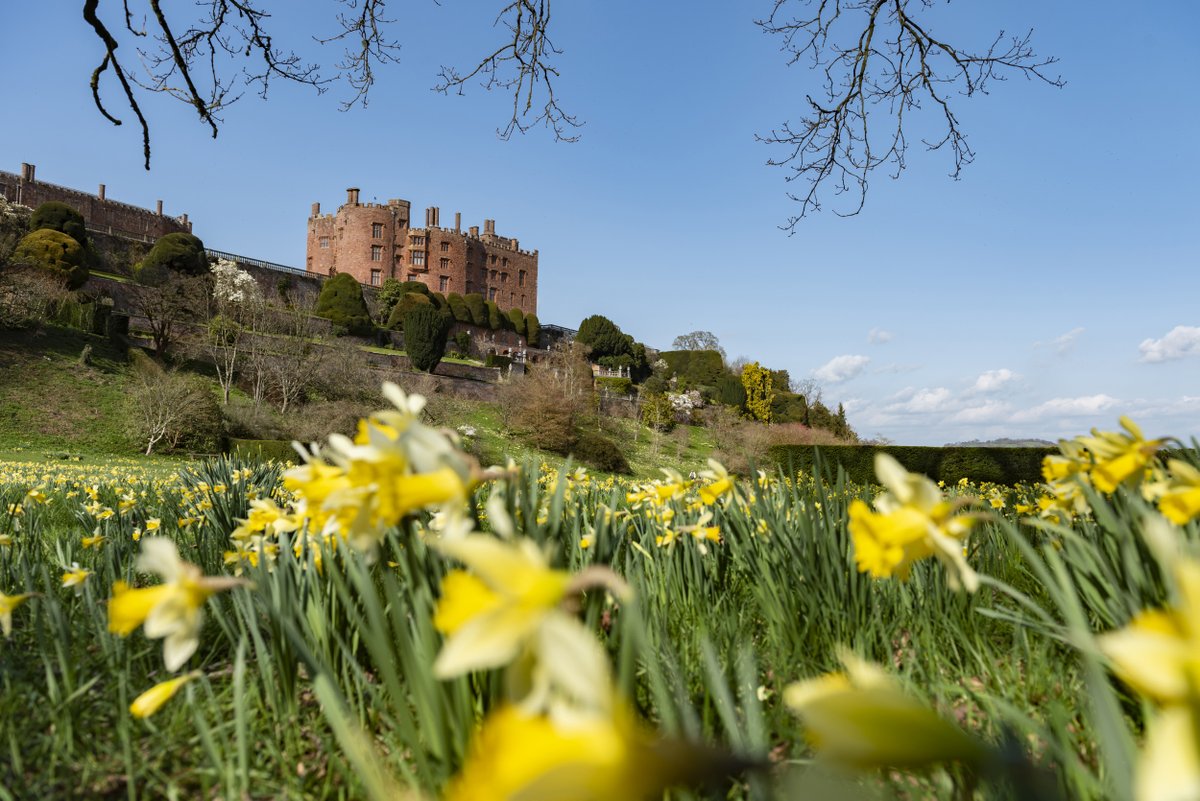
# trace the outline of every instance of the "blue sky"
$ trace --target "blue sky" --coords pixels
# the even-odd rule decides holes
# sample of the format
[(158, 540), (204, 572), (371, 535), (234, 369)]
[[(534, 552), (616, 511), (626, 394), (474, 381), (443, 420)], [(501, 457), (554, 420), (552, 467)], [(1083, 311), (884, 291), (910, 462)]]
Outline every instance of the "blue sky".
[[(777, 44), (751, 23), (771, 2), (583, 2), (555, 4), (562, 103), (585, 122), (578, 144), (557, 144), (541, 129), (503, 143), (495, 137), (509, 99), (477, 90), (448, 98), (429, 91), (442, 64), (466, 65), (496, 38), (489, 21), (499, 2), (395, 4), (402, 62), (382, 70), (368, 108), (340, 112), (344, 86), (318, 97), (308, 88), (276, 84), (265, 103), (251, 93), (226, 111), (221, 135), (214, 141), (186, 107), (160, 97), (145, 100), (154, 139), (153, 169), (143, 171), (137, 129), (105, 123), (92, 106), (87, 81), (100, 53), (74, 2), (6, 4), (0, 36), (5, 124), (0, 125), (0, 169), (35, 162), (40, 179), (87, 189), (106, 182), (109, 197), (189, 215), (208, 246), (291, 264), (303, 265), (305, 224), (312, 201), (333, 209), (354, 184), (366, 200), (402, 197), (476, 225), (495, 217), (498, 231), (540, 251), (540, 318), (573, 327), (587, 314), (603, 313), (648, 345), (667, 349), (676, 334), (711, 329), (729, 353), (822, 381), (826, 401), (845, 403), (851, 424), (862, 434), (919, 445), (1001, 436), (1068, 437), (1130, 413), (1151, 435), (1200, 436), (1200, 192), (1197, 28), (1200, 6), (1179, 0), (1145, 4), (984, 0), (935, 5), (928, 19), (935, 33), (972, 45), (1032, 27), (1038, 52), (1059, 56), (1063, 90), (1013, 77), (986, 96), (960, 100), (956, 109), (978, 159), (952, 182), (948, 155), (914, 148), (900, 180), (876, 174), (862, 214), (847, 219), (825, 212), (803, 221), (791, 237), (778, 229), (794, 211), (782, 171), (764, 166), (773, 153), (753, 136), (800, 114), (805, 93), (819, 91), (813, 72), (786, 64)], [(332, 29), (332, 2), (278, 3), (275, 38), (333, 63), (338, 54), (311, 46), (311, 32)], [(108, 100), (120, 116), (130, 116), (109, 84)]]

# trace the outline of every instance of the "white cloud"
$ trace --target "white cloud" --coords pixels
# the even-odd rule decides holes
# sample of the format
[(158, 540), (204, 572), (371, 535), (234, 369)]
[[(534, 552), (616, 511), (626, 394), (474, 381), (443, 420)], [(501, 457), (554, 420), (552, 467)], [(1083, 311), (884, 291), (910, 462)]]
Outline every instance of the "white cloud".
[(928, 413), (946, 410), (952, 400), (952, 394), (949, 389), (942, 387), (929, 389), (925, 388), (918, 391), (907, 401), (901, 405), (901, 410), (913, 413)]
[(900, 374), (912, 372), (922, 369), (925, 365), (921, 364), (912, 364), (890, 363), (890, 364), (877, 368), (873, 372), (877, 374)]
[(868, 342), (871, 344), (884, 344), (894, 339), (895, 335), (894, 333), (883, 329), (873, 328), (868, 332)]
[(842, 355), (833, 358), (827, 363), (813, 372), (814, 377), (821, 381), (834, 384), (850, 380), (861, 373), (870, 361), (869, 357), (861, 355)]
[(977, 424), (978, 423), (997, 423), (1006, 421), (1010, 418), (1012, 406), (1008, 402), (989, 400), (975, 406), (971, 406), (961, 409), (949, 418), (952, 422)]
[(1034, 407), (1019, 411), (1012, 416), (1014, 422), (1026, 422), (1046, 419), (1052, 417), (1076, 417), (1094, 415), (1110, 410), (1120, 402), (1106, 393), (1072, 398), (1057, 398), (1046, 401)]
[(1146, 339), (1138, 346), (1141, 353), (1140, 362), (1155, 363), (1172, 360), (1181, 359), (1188, 356), (1200, 355), (1200, 327), (1178, 325), (1160, 339)]
[(978, 376), (971, 390), (976, 393), (989, 393), (996, 392), (1020, 378), (1018, 374), (1006, 368), (987, 371)]
[(1047, 342), (1034, 342), (1035, 347), (1042, 347), (1046, 346), (1054, 348), (1059, 355), (1064, 355), (1073, 348), (1076, 341), (1085, 330), (1085, 327), (1077, 327)]

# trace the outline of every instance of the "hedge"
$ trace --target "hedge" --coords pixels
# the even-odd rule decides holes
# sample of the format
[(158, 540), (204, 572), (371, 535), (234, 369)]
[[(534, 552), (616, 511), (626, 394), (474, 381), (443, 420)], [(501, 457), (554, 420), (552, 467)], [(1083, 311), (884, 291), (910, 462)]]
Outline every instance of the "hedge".
[(721, 354), (712, 350), (682, 350), (661, 352), (658, 356), (667, 363), (669, 371), (668, 377), (677, 376), (687, 389), (704, 386), (716, 387), (722, 376), (726, 372)]
[(631, 394), (632, 390), (632, 382), (630, 378), (622, 377), (599, 377), (595, 379), (596, 388), (608, 391), (613, 394), (625, 396)]
[(269, 460), (299, 462), (299, 456), (290, 440), (265, 440), (229, 438), (229, 452), (234, 456), (251, 461), (265, 461)]
[(850, 480), (861, 484), (876, 483), (874, 471), (874, 453), (880, 450), (891, 455), (909, 472), (918, 473), (951, 484), (965, 477), (975, 482), (986, 481), (999, 484), (1038, 483), (1042, 481), (1041, 465), (1045, 456), (1060, 452), (1054, 447), (1033, 447), (1011, 448), (987, 447), (866, 446), (854, 445), (816, 447), (812, 446), (780, 445), (769, 449), (769, 456), (777, 464), (790, 472), (813, 472), (815, 452), (819, 451), (822, 464), (827, 470), (833, 465), (841, 465)]

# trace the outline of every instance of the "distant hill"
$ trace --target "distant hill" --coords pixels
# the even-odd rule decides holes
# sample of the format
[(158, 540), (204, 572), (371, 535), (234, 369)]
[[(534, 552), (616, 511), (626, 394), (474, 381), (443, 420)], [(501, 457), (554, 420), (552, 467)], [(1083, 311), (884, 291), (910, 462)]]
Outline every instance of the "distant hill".
[(985, 441), (975, 440), (963, 442), (949, 443), (943, 447), (1007, 447), (1011, 448), (1020, 447), (1053, 447), (1056, 443), (1046, 440), (1033, 438), (1026, 439), (999, 438)]

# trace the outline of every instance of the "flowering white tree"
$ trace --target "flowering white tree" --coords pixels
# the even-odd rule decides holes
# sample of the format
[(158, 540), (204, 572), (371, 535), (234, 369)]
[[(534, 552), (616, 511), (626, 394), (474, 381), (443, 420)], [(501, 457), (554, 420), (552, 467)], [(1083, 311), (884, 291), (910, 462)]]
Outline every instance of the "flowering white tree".
[(206, 355), (214, 364), (223, 393), (223, 402), (228, 405), (231, 392), (242, 357), (247, 333), (252, 330), (264, 307), (264, 300), (260, 287), (252, 275), (230, 260), (219, 259), (211, 266), (212, 288), (208, 328), (202, 347)]

